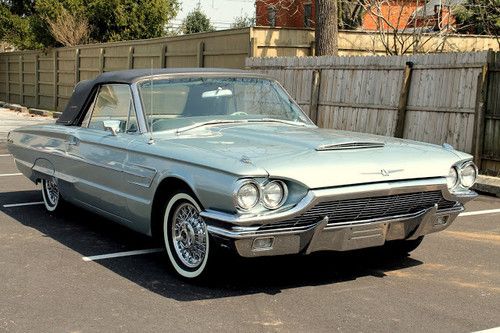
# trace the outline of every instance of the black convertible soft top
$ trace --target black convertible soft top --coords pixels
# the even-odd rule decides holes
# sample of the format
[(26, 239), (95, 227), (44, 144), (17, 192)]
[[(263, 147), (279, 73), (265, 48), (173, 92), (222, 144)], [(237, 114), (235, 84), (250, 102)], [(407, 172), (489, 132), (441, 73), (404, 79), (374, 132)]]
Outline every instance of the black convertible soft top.
[(226, 73), (230, 75), (250, 75), (260, 76), (247, 71), (234, 69), (210, 68), (165, 68), (163, 69), (139, 69), (119, 71), (109, 72), (104, 73), (91, 80), (87, 80), (81, 81), (76, 85), (72, 95), (61, 116), (57, 119), (56, 123), (63, 125), (75, 125), (79, 122), (86, 107), (90, 101), (97, 87), (102, 84), (109, 83), (122, 83), (129, 84), (148, 77), (160, 75), (207, 75), (214, 74), (218, 75)]

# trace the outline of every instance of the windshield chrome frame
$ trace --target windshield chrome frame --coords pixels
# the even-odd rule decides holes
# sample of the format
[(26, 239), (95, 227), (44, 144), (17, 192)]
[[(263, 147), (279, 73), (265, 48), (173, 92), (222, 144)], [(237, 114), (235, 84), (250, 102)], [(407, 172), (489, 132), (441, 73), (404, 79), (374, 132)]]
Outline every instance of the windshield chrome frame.
[(144, 113), (142, 102), (139, 93), (138, 87), (136, 82), (134, 82), (130, 85), (132, 92), (133, 100), (135, 107), (138, 124), (139, 124), (140, 132), (142, 134), (149, 132), (149, 127), (147, 124), (147, 119), (145, 114)]
[[(278, 85), (288, 98), (291, 103), (296, 106), (298, 110), (303, 116), (308, 121), (303, 123), (309, 127), (317, 128), (317, 126), (308, 116), (300, 106), (283, 86), (282, 84), (275, 79), (261, 74), (251, 73), (246, 74), (242, 73), (221, 73), (217, 72), (211, 73), (210, 72), (199, 75), (201, 73), (187, 73), (177, 74), (162, 74), (143, 77), (132, 83), (131, 84), (136, 111), (140, 125), (141, 133), (152, 132), (149, 125), (147, 117), (147, 110), (144, 110), (144, 105), (140, 94), (139, 85), (145, 82), (161, 80), (173, 80), (185, 78), (201, 77), (212, 78), (251, 78), (267, 80)], [(181, 127), (165, 131), (169, 132), (175, 132), (183, 127)], [(140, 113), (142, 116), (138, 117)]]

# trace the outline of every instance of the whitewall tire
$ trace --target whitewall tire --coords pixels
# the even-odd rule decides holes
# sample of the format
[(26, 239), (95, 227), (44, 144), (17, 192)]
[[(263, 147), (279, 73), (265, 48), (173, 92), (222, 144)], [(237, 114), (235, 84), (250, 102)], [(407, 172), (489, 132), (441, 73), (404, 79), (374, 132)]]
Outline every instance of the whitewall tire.
[(49, 179), (42, 179), (42, 193), (44, 204), (46, 208), (49, 212), (53, 212), (60, 208), (61, 204), (62, 198), (59, 191), (59, 187), (57, 179), (53, 177)]
[(206, 274), (210, 253), (210, 237), (205, 223), (202, 217), (198, 215), (201, 210), (200, 206), (196, 200), (190, 195), (184, 192), (180, 192), (173, 195), (168, 202), (164, 210), (163, 221), (163, 236), (169, 260), (175, 270), (180, 276), (190, 279), (197, 279)]

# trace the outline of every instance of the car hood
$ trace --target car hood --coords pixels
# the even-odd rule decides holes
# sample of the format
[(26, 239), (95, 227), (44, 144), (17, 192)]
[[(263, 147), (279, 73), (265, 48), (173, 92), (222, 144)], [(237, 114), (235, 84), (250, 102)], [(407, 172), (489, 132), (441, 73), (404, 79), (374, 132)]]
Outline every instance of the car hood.
[(310, 188), (319, 188), (362, 183), (446, 176), (451, 166), (458, 161), (469, 158), (469, 155), (435, 145), (374, 135), (309, 127), (302, 127), (282, 125), (254, 124), (225, 125), (209, 126), (177, 134), (157, 141), (159, 144), (174, 141), (179, 144), (204, 151), (198, 158), (206, 160), (206, 156), (215, 155), (226, 160), (230, 158), (266, 171), (270, 177), (295, 180)]

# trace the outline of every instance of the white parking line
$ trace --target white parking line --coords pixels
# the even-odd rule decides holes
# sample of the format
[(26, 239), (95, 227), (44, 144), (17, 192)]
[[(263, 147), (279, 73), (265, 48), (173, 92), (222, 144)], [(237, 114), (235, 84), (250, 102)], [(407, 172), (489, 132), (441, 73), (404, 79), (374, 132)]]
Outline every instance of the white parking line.
[(0, 157), (9, 157), (13, 155), (10, 154), (0, 154)]
[(36, 205), (43, 204), (43, 201), (39, 201), (41, 202), (28, 202), (24, 203), (8, 204), (3, 205), (4, 208), (18, 207), (25, 206)]
[(473, 332), (476, 333), (495, 333), (493, 332), (497, 333), (500, 332), (500, 326), (498, 327), (497, 327), (489, 329), (479, 331)]
[(10, 174), (0, 174), (0, 177), (17, 176), (22, 175), (22, 173), (14, 173)]
[(500, 213), (500, 209), (492, 209), (490, 210), (483, 210), (477, 211), (465, 212), (458, 215), (460, 216), (471, 216), (478, 215), (489, 214)]
[(131, 256), (145, 254), (161, 252), (164, 250), (161, 248), (152, 248), (154, 249), (149, 249), (130, 251), (120, 252), (107, 254), (91, 256), (86, 257), (82, 257), (83, 260), (88, 262), (89, 261), (93, 261), (111, 258), (113, 258)]

